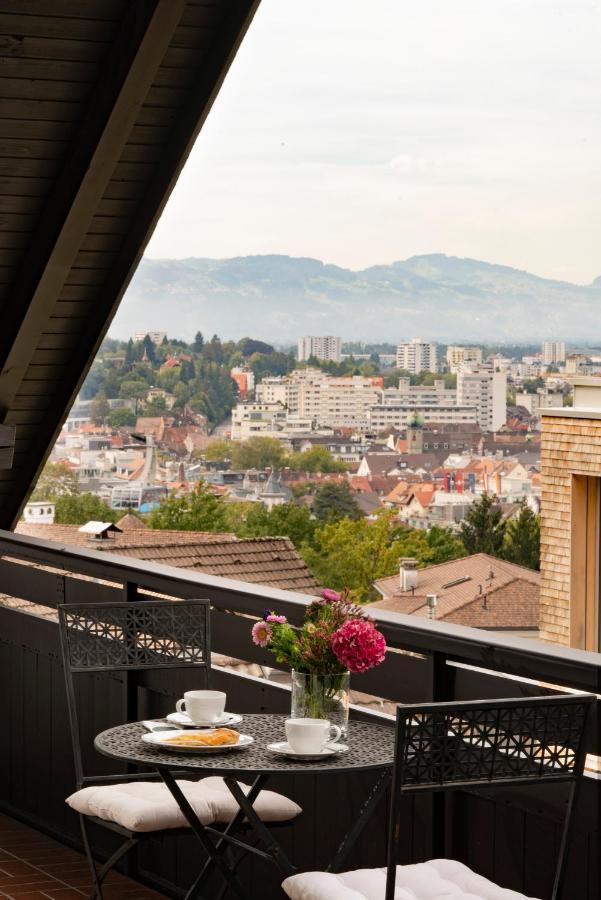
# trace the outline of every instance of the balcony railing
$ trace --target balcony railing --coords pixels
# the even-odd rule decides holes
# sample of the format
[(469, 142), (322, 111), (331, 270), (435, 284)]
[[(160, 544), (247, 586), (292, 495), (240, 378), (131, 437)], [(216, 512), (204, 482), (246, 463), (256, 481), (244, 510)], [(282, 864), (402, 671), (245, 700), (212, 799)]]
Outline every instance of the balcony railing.
[[(0, 606), (0, 666), (4, 719), (0, 734), (0, 805), (2, 810), (77, 846), (77, 821), (64, 802), (74, 783), (56, 623), (50, 611), (62, 602), (126, 601), (149, 594), (179, 599), (210, 598), (212, 605), (212, 652), (271, 667), (272, 657), (249, 641), (249, 616), (259, 617), (267, 606), (286, 614), (292, 622), (300, 622), (308, 596), (134, 560), (103, 551), (74, 548), (0, 531), (0, 584), (2, 593), (46, 608), (44, 617), (33, 611)], [(391, 649), (383, 666), (357, 677), (351, 688), (395, 703), (529, 696), (563, 689), (601, 693), (601, 655), (425, 620), (378, 610), (376, 617)], [(404, 805), (405, 838), (401, 862), (415, 862), (436, 854), (455, 857), (502, 885), (542, 899), (549, 895), (565, 795), (559, 785), (554, 793), (533, 788), (458, 792), (444, 804), (440, 798), (415, 797)], [(301, 802), (305, 813), (281, 840), (296, 864), (305, 869), (323, 865), (332, 856), (341, 835), (356, 816), (371, 779), (361, 776), (286, 780), (273, 785)], [(122, 673), (92, 676), (80, 689), (88, 770), (106, 772), (107, 763), (92, 750), (92, 737), (105, 728), (128, 719), (165, 715), (185, 687), (181, 677), (148, 671), (129, 684)], [(600, 895), (599, 862), (601, 780), (589, 770), (581, 793), (567, 875), (570, 899), (597, 900)], [(140, 876), (158, 886), (186, 886), (198, 865), (198, 846), (189, 838), (172, 838), (143, 852), (139, 861)], [(232, 707), (241, 712), (287, 712), (290, 704), (287, 685), (216, 667), (212, 683), (230, 694)], [(385, 803), (360, 841), (351, 866), (381, 865), (385, 857)], [(249, 863), (242, 873), (264, 900), (280, 896), (276, 876)], [(597, 718), (587, 739), (590, 756), (601, 756), (601, 737)], [(352, 715), (383, 720), (385, 714), (355, 706)], [(100, 832), (96, 837), (99, 854), (110, 850), (110, 838)]]

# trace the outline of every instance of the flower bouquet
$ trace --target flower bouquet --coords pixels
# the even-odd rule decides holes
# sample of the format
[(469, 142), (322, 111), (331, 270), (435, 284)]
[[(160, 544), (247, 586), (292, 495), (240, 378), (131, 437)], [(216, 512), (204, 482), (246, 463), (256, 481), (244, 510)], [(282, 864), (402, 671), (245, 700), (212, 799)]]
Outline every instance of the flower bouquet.
[(364, 609), (333, 590), (324, 589), (320, 597), (307, 607), (303, 624), (299, 627), (292, 626), (285, 617), (267, 609), (262, 619), (252, 627), (252, 639), (256, 645), (271, 649), (277, 662), (287, 664), (292, 670), (292, 717), (326, 718), (346, 732), (349, 696), (349, 673), (364, 672), (381, 663), (385, 659), (386, 645), (384, 637)]

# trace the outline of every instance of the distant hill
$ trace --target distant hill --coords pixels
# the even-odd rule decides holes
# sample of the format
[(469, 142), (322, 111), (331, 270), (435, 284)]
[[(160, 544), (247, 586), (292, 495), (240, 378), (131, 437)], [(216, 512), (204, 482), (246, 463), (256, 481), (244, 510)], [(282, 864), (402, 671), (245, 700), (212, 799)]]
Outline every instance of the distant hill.
[(545, 279), (520, 270), (475, 260), (433, 254), (354, 271), (310, 259), (275, 255), (243, 257), (221, 260), (194, 258), (179, 260), (142, 260), (110, 332), (116, 337), (127, 337), (140, 328), (167, 330), (170, 336), (191, 339), (198, 329), (209, 336), (216, 332), (225, 339), (238, 339), (249, 334), (272, 342), (291, 343), (302, 333), (339, 333), (345, 340), (394, 341), (420, 335), (442, 341), (465, 340), (523, 342), (551, 337), (591, 341), (601, 338), (601, 276), (587, 287)]

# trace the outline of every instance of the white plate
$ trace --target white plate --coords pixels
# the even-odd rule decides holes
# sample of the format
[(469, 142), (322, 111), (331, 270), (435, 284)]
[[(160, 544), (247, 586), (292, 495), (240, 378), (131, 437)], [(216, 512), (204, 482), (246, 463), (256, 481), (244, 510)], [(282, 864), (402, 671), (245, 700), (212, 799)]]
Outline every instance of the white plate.
[(188, 729), (174, 730), (168, 732), (157, 732), (144, 734), (141, 739), (144, 743), (149, 744), (157, 748), (179, 753), (193, 753), (198, 754), (213, 753), (217, 753), (229, 750), (239, 750), (244, 749), (254, 743), (254, 737), (240, 733), (238, 743), (224, 744), (217, 746), (204, 746), (190, 747), (169, 743), (173, 738), (182, 735), (186, 735), (197, 734), (205, 736), (209, 733), (206, 729)]
[(326, 744), (324, 748), (318, 753), (314, 753), (308, 754), (295, 752), (288, 742), (278, 742), (267, 745), (267, 749), (278, 755), (305, 761), (318, 760), (348, 752), (348, 746), (343, 744)]
[(192, 722), (191, 718), (185, 713), (173, 712), (166, 716), (167, 721), (182, 728), (208, 728), (221, 727), (225, 726), (229, 727), (242, 722), (242, 716), (237, 714), (229, 713), (225, 712), (216, 722), (203, 724)]

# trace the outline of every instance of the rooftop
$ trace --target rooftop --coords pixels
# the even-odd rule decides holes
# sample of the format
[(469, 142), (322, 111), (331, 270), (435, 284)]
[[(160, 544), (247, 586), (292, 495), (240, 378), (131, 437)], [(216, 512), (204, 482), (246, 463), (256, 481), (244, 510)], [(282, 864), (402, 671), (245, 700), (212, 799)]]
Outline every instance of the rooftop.
[(473, 627), (496, 629), (536, 630), (538, 625), (540, 574), (530, 569), (481, 553), (418, 570), (418, 582), (415, 590), (401, 591), (399, 575), (380, 579), (373, 583), (384, 599), (372, 603), (373, 608), (386, 610), (428, 618), (429, 612), (426, 599), (427, 594), (436, 594), (438, 599), (435, 619)]

